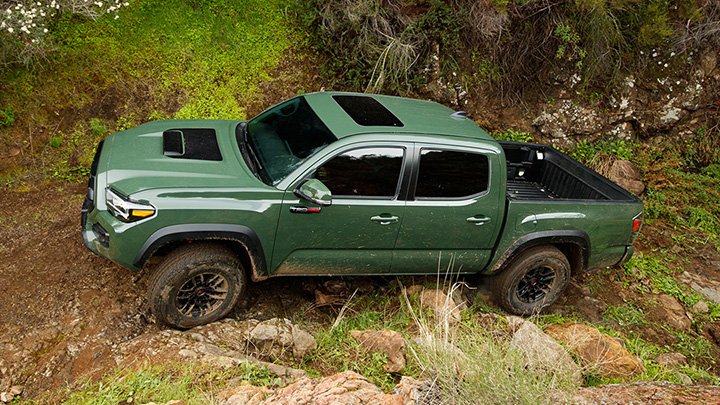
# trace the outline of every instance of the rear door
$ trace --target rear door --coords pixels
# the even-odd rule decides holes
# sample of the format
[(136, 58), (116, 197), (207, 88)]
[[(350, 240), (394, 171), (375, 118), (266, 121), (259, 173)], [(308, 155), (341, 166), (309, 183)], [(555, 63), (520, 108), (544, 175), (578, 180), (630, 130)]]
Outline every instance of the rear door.
[[(340, 149), (321, 161), (306, 175), (294, 182), (286, 191), (278, 226), (272, 268), (276, 268), (275, 275), (387, 274), (390, 270), (393, 250), (404, 214), (405, 200), (399, 197), (406, 164), (405, 160), (411, 148), (408, 144), (367, 143), (351, 145)], [(315, 178), (323, 182), (332, 193), (332, 206), (318, 207), (294, 195), (293, 191), (307, 178)]]
[(432, 273), (449, 271), (456, 272), (477, 272), (482, 270), (488, 262), (502, 224), (503, 205), (505, 200), (500, 161), (500, 157), (496, 151), (477, 148), (443, 146), (428, 144), (415, 144), (413, 156), (413, 173), (407, 205), (395, 249), (392, 268), (393, 273)]

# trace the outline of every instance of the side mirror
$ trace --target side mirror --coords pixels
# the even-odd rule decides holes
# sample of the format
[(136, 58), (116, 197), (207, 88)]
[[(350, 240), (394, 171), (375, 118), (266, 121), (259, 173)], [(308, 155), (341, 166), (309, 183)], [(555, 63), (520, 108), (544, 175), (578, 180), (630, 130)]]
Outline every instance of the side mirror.
[(309, 179), (300, 184), (300, 185), (294, 192), (294, 194), (301, 198), (321, 206), (328, 206), (332, 205), (332, 195), (330, 191), (320, 180), (314, 179)]

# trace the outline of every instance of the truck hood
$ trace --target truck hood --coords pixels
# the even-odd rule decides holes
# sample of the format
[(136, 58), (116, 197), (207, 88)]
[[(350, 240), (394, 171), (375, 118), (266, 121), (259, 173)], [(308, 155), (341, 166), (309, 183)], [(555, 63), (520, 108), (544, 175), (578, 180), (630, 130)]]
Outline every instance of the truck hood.
[[(105, 176), (105, 184), (127, 195), (150, 189), (163, 188), (205, 188), (256, 187), (263, 184), (249, 170), (243, 162), (235, 140), (235, 129), (241, 121), (227, 121), (203, 120), (177, 121), (152, 122), (112, 135), (106, 139), (103, 151), (106, 156), (99, 169), (98, 175)], [(205, 135), (215, 133), (218, 153), (214, 154), (200, 153), (191, 158), (181, 156), (169, 157), (164, 151), (169, 147), (162, 137), (165, 131), (178, 129), (198, 132), (203, 130)], [(208, 142), (196, 140), (194, 146), (190, 145), (191, 141), (185, 140), (186, 146), (205, 150)], [(209, 142), (213, 148), (213, 142)]]

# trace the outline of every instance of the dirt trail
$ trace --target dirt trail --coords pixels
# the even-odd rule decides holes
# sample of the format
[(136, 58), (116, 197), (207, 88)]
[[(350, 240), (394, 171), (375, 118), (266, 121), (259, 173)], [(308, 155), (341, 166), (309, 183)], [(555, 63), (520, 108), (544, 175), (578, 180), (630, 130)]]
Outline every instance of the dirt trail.
[[(50, 389), (61, 387), (85, 377), (98, 377), (116, 367), (115, 350), (119, 344), (142, 334), (157, 331), (145, 302), (146, 285), (144, 275), (134, 273), (94, 255), (83, 246), (79, 230), (79, 211), (83, 198), (84, 186), (53, 186), (49, 190), (23, 193), (8, 192), (0, 196), (0, 290), (3, 294), (0, 300), (0, 393), (15, 385), (24, 385), (24, 398), (32, 397)], [(234, 317), (264, 319), (275, 317), (291, 318), (311, 308), (314, 301), (311, 292), (303, 290), (301, 282), (284, 279), (263, 283), (263, 288), (250, 288), (248, 296), (235, 311)]]
[(83, 187), (72, 187), (25, 193), (5, 193), (0, 199), (0, 281), (3, 297), (0, 301), (0, 391), (11, 385), (24, 385), (27, 396), (75, 379), (86, 372), (100, 371), (113, 360), (107, 356), (113, 345), (133, 337), (148, 328), (143, 309), (143, 288), (136, 287), (131, 273), (107, 261), (94, 256), (83, 247), (79, 232), (79, 210), (82, 200)]

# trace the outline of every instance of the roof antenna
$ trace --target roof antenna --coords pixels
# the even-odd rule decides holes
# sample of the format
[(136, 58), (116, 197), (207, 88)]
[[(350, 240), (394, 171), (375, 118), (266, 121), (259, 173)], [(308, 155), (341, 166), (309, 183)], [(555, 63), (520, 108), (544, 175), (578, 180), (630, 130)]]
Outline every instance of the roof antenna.
[(464, 111), (457, 111), (450, 114), (451, 118), (460, 120), (467, 119), (468, 117), (468, 113)]

